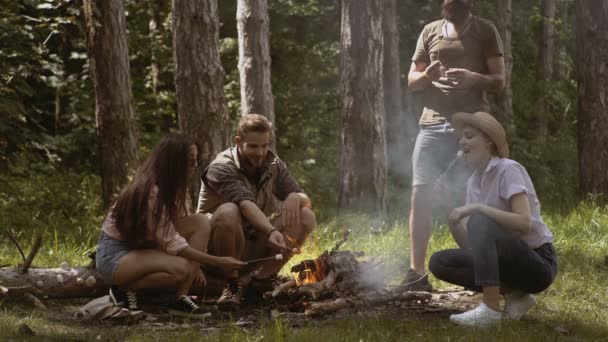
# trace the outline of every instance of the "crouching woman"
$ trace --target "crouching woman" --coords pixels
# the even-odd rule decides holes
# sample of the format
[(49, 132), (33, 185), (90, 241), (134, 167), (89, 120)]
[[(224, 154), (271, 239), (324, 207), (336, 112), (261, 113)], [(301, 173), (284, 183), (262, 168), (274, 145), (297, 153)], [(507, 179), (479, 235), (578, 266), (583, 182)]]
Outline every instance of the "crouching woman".
[(246, 264), (231, 257), (217, 257), (206, 254), (210, 230), (209, 220), (203, 215), (190, 215), (191, 207), (188, 197), (188, 185), (190, 177), (197, 171), (198, 148), (189, 137), (180, 133), (171, 133), (164, 137), (154, 148), (143, 164), (137, 171), (131, 183), (123, 189), (103, 223), (96, 256), (97, 269), (105, 282), (111, 285), (110, 298), (117, 305), (133, 310), (138, 310), (136, 291), (148, 288), (172, 288), (176, 290), (176, 299), (169, 307), (169, 313), (173, 315), (196, 317), (209, 316), (209, 311), (193, 302), (187, 295), (192, 285), (202, 286), (206, 281), (200, 265), (229, 269), (238, 269)]
[[(474, 170), (467, 184), (466, 205), (453, 210), (448, 218), (450, 230), (460, 248), (440, 251), (431, 256), (429, 268), (436, 277), (447, 282), (483, 291), (483, 302), (473, 310), (450, 316), (450, 320), (460, 325), (479, 326), (488, 326), (496, 323), (503, 318), (518, 319), (536, 304), (533, 294), (541, 292), (551, 285), (557, 274), (557, 259), (552, 242), (554, 237), (541, 218), (539, 201), (530, 178), (523, 166), (508, 158), (509, 150), (503, 127), (490, 114), (479, 112), (473, 114), (457, 113), (451, 121), (461, 136), (460, 144), (465, 162)], [(505, 307), (500, 311), (500, 294), (504, 295)]]

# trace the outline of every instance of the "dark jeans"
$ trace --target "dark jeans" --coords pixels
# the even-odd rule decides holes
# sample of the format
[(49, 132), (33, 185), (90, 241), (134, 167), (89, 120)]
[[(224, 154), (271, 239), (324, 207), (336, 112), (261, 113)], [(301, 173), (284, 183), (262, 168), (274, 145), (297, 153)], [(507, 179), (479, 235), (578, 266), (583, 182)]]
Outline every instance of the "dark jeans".
[(557, 258), (552, 243), (546, 243), (535, 249), (530, 248), (516, 233), (504, 229), (494, 221), (486, 216), (478, 213), (472, 215), (468, 222), (467, 231), (468, 239), (471, 250), (457, 249), (452, 249), (440, 251), (433, 254), (430, 260), (429, 269), (437, 278), (447, 282), (474, 289), (479, 290), (484, 286), (499, 286), (504, 285), (528, 293), (538, 293), (549, 287), (557, 274)]

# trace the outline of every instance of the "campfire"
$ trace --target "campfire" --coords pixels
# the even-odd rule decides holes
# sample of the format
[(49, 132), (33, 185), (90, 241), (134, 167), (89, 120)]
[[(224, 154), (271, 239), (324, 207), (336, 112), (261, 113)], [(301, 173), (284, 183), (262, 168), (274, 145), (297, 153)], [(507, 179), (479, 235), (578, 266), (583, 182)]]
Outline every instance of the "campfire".
[(344, 238), (329, 251), (324, 251), (318, 258), (304, 260), (290, 269), (294, 277), (279, 285), (272, 291), (264, 294), (265, 299), (273, 299), (287, 303), (290, 310), (295, 311), (304, 311), (307, 316), (314, 316), (336, 311), (348, 307), (366, 305), (381, 305), (393, 300), (428, 302), (431, 297), (431, 293), (415, 292), (405, 292), (398, 287), (388, 288), (385, 283), (385, 272), (383, 262), (374, 260), (360, 260), (364, 256), (364, 252), (339, 251), (339, 249), (348, 239), (350, 231), (345, 229)]

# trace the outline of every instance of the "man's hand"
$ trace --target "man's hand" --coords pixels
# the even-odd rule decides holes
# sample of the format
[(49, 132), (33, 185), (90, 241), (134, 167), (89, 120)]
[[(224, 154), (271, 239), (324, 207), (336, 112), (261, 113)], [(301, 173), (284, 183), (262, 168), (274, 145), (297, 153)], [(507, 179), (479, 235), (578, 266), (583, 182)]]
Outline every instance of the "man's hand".
[(282, 227), (298, 227), (300, 223), (299, 212), (300, 214), (300, 198), (298, 194), (292, 193), (283, 201), (280, 212), (281, 212), (280, 217)]
[(479, 205), (475, 204), (471, 204), (453, 209), (451, 213), (449, 214), (448, 219), (449, 224), (453, 225), (457, 225), (462, 219), (471, 215), (476, 211), (479, 209)]
[(478, 74), (473, 72), (466, 69), (458, 68), (451, 68), (446, 71), (445, 76), (447, 83), (458, 89), (468, 89), (474, 87), (478, 80)]
[(275, 230), (273, 231), (272, 231), (268, 238), (268, 245), (275, 250), (279, 252), (288, 252), (292, 250), (292, 249), (287, 246), (286, 247), (285, 241), (283, 236), (279, 231)]
[(441, 64), (439, 60), (437, 60), (433, 62), (425, 69), (424, 74), (432, 81), (436, 81), (439, 79), (441, 72), (440, 73), (441, 68)]

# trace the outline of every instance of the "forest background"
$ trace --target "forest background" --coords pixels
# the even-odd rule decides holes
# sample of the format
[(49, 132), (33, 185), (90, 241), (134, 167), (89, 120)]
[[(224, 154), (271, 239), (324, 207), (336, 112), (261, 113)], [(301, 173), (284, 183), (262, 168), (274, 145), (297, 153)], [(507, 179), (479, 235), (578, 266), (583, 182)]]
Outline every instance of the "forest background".
[[(2, 0), (0, 7), (0, 231), (9, 230), (26, 243), (38, 232), (48, 240), (77, 246), (75, 260), (86, 260), (85, 253), (92, 248), (108, 204), (103, 184), (99, 131), (96, 127), (96, 104), (91, 71), (83, 0), (44, 1), (24, 0)], [(271, 79), (277, 152), (310, 196), (324, 232), (337, 235), (342, 226), (331, 224), (339, 212), (353, 211), (381, 218), (371, 224), (387, 229), (405, 222), (409, 208), (411, 153), (421, 110), (417, 93), (408, 93), (406, 79), (416, 41), (424, 25), (439, 18), (441, 1), (409, 0), (391, 1), (376, 14), (385, 17), (396, 14), (396, 29), (391, 36), (385, 31), (384, 42), (398, 41), (398, 70), (400, 109), (383, 113), (386, 129), (386, 192), (373, 199), (386, 204), (361, 206), (345, 199), (344, 179), (348, 169), (361, 170), (370, 167), (370, 159), (345, 163), (343, 153), (345, 129), (343, 100), (341, 59), (342, 5), (356, 1), (320, 0), (270, 0), (268, 6)], [(565, 215), (585, 201), (583, 212), (606, 213), (604, 194), (608, 191), (608, 174), (599, 165), (606, 165), (606, 110), (582, 115), (580, 84), (593, 84), (577, 66), (590, 64), (579, 50), (593, 52), (575, 30), (607, 29), (605, 0), (582, 1), (583, 6), (567, 0), (475, 0), (474, 14), (492, 20), (510, 39), (512, 71), (506, 92), (492, 98), (493, 113), (506, 125), (513, 158), (523, 164), (530, 173), (544, 208)], [(163, 134), (180, 129), (173, 36), (174, 27), (170, 0), (139, 1), (123, 0), (136, 139), (136, 155), (140, 161)], [(219, 24), (218, 48), (224, 73), (222, 82), (227, 126), (207, 128), (233, 132), (242, 109), (237, 22), (237, 1), (216, 1)], [(7, 240), (1, 242), (2, 265), (13, 261)], [(600, 21), (586, 20), (583, 14), (596, 7), (600, 13)], [(606, 55), (608, 42), (594, 47)], [(595, 64), (598, 80), (607, 71)], [(367, 135), (355, 137), (365, 143)], [(606, 77), (596, 85), (605, 86)]]

